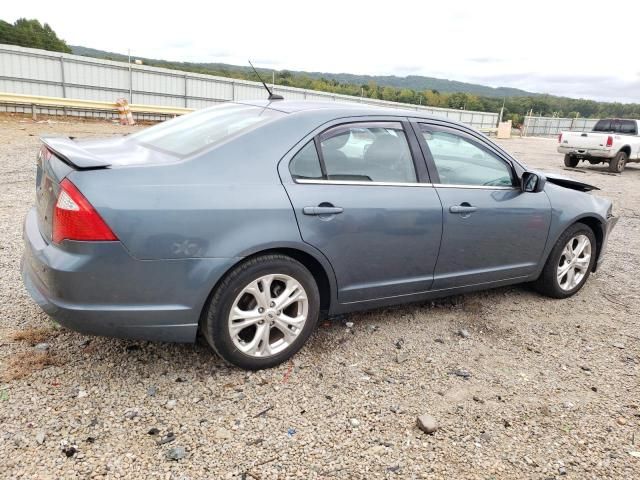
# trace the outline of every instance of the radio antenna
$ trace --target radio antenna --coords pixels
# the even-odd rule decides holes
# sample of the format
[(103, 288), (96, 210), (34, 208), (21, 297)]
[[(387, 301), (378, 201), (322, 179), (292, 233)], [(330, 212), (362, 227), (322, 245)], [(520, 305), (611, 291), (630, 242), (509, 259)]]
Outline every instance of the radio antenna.
[(285, 98), (284, 97), (278, 94), (274, 94), (270, 88), (269, 88), (253, 65), (249, 59), (249, 63), (254, 72), (258, 77), (260, 81), (269, 94), (268, 99), (269, 100), (282, 100)]

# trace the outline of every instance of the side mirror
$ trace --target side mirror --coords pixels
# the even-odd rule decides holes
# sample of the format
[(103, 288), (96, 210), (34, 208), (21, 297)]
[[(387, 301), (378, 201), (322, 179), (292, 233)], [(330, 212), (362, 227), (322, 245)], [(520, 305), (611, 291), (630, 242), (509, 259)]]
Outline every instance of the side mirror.
[(544, 177), (536, 173), (530, 172), (523, 172), (521, 180), (521, 190), (524, 192), (535, 193), (540, 192), (544, 189), (545, 179)]

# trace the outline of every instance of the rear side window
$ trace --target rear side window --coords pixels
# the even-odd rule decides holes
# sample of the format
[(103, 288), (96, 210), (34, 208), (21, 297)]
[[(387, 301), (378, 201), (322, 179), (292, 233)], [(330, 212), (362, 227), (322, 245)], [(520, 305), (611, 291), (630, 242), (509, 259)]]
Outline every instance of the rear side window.
[(323, 177), (319, 159), (314, 141), (311, 140), (294, 156), (289, 165), (290, 173), (294, 179), (322, 179)]
[(593, 129), (594, 132), (610, 132), (612, 131), (611, 120), (609, 119), (602, 119), (597, 122)]
[(266, 108), (247, 105), (228, 103), (204, 109), (164, 122), (130, 136), (143, 144), (180, 156), (186, 156), (221, 142), (234, 135), (248, 131), (275, 118), (282, 117), (284, 113)]
[(324, 133), (320, 139), (320, 146), (328, 180), (415, 183), (417, 179), (413, 160), (406, 136), (401, 123), (397, 122), (366, 122), (340, 125)]
[(624, 134), (637, 134), (637, 125), (635, 121), (631, 120), (620, 120), (619, 123), (619, 133)]

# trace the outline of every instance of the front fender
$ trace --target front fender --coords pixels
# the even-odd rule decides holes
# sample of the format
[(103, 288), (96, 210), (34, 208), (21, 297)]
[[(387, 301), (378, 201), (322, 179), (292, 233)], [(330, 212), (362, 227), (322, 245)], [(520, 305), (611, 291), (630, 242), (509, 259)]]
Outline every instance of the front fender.
[(552, 212), (550, 228), (541, 264), (538, 273), (540, 273), (547, 259), (561, 234), (571, 225), (582, 220), (591, 226), (595, 226), (599, 229), (594, 232), (600, 241), (600, 248), (597, 256), (601, 254), (603, 245), (607, 235), (607, 217), (611, 202), (606, 199), (587, 193), (567, 188), (548, 182), (544, 190), (550, 201)]

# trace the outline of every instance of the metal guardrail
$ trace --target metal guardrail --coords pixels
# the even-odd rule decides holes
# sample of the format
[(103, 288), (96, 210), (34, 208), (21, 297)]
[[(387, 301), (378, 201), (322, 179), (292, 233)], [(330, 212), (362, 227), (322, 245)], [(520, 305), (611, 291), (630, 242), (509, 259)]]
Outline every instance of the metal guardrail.
[[(31, 106), (67, 108), (71, 109), (86, 110), (113, 111), (117, 113), (117, 106), (115, 102), (110, 102), (52, 97), (6, 93), (0, 93), (0, 103)], [(130, 104), (129, 106), (132, 113), (143, 113), (163, 115), (180, 115), (194, 111), (188, 108), (153, 105)]]

